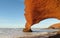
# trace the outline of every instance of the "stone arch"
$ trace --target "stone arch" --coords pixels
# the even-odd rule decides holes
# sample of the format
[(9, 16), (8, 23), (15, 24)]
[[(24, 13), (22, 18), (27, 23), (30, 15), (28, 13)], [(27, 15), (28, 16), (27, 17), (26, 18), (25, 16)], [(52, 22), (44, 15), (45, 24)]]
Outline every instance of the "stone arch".
[[(48, 18), (57, 18), (57, 19), (60, 19), (60, 1), (59, 0), (25, 0), (25, 18), (26, 18), (26, 25), (25, 25), (25, 29), (23, 31), (28, 32), (31, 31), (31, 27), (33, 24), (39, 23), (41, 21)], [(58, 2), (59, 4), (57, 4)], [(58, 1), (59, 1), (59, 2)]]

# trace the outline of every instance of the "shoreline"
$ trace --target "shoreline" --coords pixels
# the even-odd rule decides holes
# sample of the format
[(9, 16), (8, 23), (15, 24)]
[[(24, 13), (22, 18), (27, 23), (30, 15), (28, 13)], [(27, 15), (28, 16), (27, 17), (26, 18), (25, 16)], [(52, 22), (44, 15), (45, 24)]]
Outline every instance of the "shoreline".
[(49, 30), (49, 31), (46, 29), (33, 29), (32, 28), (33, 32), (25, 32), (21, 31), (24, 29), (18, 28), (0, 28), (0, 38), (48, 38), (49, 36), (53, 36), (57, 34), (55, 33), (59, 30), (54, 30), (53, 32)]

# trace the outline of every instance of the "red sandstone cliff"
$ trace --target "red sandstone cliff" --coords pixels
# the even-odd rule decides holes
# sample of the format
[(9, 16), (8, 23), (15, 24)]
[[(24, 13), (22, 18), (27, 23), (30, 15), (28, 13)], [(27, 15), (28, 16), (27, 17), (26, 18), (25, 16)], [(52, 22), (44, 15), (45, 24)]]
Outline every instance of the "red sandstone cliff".
[(31, 26), (37, 23), (38, 23), (43, 20), (49, 18), (55, 18), (60, 19), (60, 0), (25, 0), (25, 14), (26, 22), (25, 29), (22, 31), (27, 32), (31, 31)]

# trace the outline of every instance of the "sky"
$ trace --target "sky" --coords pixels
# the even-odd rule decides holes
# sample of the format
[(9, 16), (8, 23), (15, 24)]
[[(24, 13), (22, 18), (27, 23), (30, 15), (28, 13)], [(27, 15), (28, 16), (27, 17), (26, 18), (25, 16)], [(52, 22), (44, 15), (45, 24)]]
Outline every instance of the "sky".
[[(24, 15), (24, 0), (0, 0), (0, 28), (24, 28), (25, 26), (26, 21)], [(60, 21), (58, 19), (50, 18), (48, 19), (42, 20), (41, 22), (32, 26), (32, 28), (46, 28), (50, 26), (55, 23), (59, 23)]]

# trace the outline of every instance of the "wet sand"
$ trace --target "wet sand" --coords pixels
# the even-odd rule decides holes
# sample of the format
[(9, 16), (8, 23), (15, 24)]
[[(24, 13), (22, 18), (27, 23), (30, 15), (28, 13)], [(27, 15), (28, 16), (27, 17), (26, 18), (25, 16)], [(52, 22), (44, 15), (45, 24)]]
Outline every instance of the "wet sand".
[(25, 32), (21, 31), (24, 29), (20, 28), (0, 28), (0, 38), (48, 38), (50, 36), (56, 35), (56, 31), (58, 31), (58, 29), (33, 29), (32, 28), (33, 32)]

